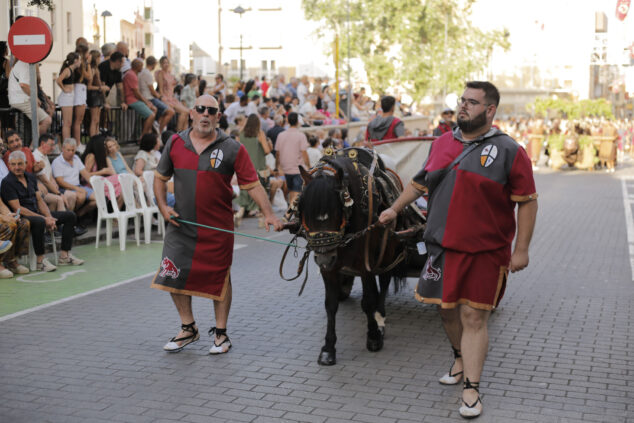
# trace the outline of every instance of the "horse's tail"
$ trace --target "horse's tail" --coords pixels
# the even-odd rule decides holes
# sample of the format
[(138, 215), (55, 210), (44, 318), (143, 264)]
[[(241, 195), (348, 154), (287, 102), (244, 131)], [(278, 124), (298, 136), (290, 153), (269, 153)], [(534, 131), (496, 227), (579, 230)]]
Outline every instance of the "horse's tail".
[(396, 294), (401, 290), (407, 288), (407, 265), (405, 261), (403, 261), (396, 266), (390, 272), (393, 284), (394, 284), (394, 293)]

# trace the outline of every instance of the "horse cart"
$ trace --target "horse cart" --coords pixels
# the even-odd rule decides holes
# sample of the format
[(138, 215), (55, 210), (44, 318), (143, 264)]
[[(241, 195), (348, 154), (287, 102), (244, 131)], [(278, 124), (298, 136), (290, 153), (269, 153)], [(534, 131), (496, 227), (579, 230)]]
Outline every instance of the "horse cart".
[[(433, 138), (420, 137), (376, 142), (374, 149), (355, 147), (339, 150), (326, 149), (324, 155), (314, 167), (307, 171), (301, 169), (304, 186), (300, 196), (288, 208), (286, 229), (307, 241), (307, 250), (300, 263), (297, 279), (309, 255), (313, 252), (325, 285), (325, 304), (328, 320), (325, 341), (318, 358), (319, 365), (332, 365), (336, 363), (336, 351), (335, 316), (339, 302), (349, 295), (355, 277), (360, 277), (363, 289), (362, 308), (367, 317), (367, 350), (378, 351), (383, 347), (385, 303), (390, 281), (394, 281), (396, 290), (403, 285), (407, 277), (418, 277), (427, 259), (421, 239), (425, 228), (425, 212), (413, 203), (406, 207), (395, 221), (386, 226), (379, 224), (378, 218), (382, 211), (388, 208), (402, 192), (404, 186), (421, 167), (427, 157)], [(287, 248), (280, 266), (280, 275), (284, 278), (282, 271)]]

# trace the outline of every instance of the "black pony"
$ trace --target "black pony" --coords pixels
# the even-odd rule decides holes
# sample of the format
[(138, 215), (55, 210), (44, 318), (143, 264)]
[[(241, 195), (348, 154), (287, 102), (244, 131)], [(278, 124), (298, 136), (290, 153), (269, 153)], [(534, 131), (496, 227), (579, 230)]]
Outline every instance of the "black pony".
[[(379, 157), (370, 150), (357, 148), (335, 151), (327, 149), (325, 155), (310, 172), (301, 170), (305, 185), (297, 203), (291, 206), (288, 217), (292, 219), (288, 226), (290, 230), (307, 239), (309, 251), (313, 251), (324, 281), (326, 294), (325, 304), (328, 320), (325, 341), (318, 359), (318, 364), (331, 365), (336, 364), (336, 349), (335, 318), (339, 301), (346, 298), (350, 291), (354, 277), (360, 276), (363, 286), (362, 308), (367, 317), (367, 350), (378, 351), (383, 347), (385, 300), (391, 278), (395, 277), (402, 282), (407, 274), (407, 262), (412, 250), (395, 231), (399, 228), (409, 227), (412, 235), (420, 232), (424, 225), (424, 217), (409, 207), (391, 227), (380, 226), (377, 222), (378, 215), (396, 199), (403, 189), (397, 174), (385, 169)], [(379, 289), (375, 278), (378, 274)]]

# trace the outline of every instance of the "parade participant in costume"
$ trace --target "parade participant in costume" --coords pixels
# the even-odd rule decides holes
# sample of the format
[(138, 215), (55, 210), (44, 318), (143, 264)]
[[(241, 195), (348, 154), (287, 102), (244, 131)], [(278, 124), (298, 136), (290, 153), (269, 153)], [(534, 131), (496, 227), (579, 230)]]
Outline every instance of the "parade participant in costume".
[(453, 131), (457, 127), (456, 123), (452, 120), (454, 115), (454, 111), (448, 108), (443, 111), (441, 115), (442, 119), (440, 121), (438, 125), (433, 132), (433, 136), (439, 136), (447, 132)]
[[(235, 172), (241, 189), (246, 189), (264, 214), (266, 230), (270, 224), (277, 230), (282, 230), (282, 223), (275, 215), (245, 147), (215, 127), (220, 117), (217, 100), (208, 94), (197, 98), (194, 108), (189, 112), (193, 127), (175, 135), (167, 142), (155, 174), (154, 190), (161, 213), (170, 224), (167, 230), (160, 268), (152, 283), (152, 287), (170, 292), (182, 322), (181, 331), (164, 346), (165, 351), (176, 352), (200, 338), (192, 311), (191, 296), (197, 296), (213, 299), (216, 324), (209, 332), (216, 335), (210, 350), (211, 354), (226, 353), (231, 346), (226, 330), (232, 294), (230, 271), (232, 260), (234, 238), (231, 234), (177, 222), (173, 217), (179, 217), (188, 221), (233, 231), (232, 189), (231, 180)], [(176, 200), (174, 209), (166, 205), (166, 183), (173, 176), (174, 178)]]
[[(530, 161), (524, 149), (510, 137), (491, 125), (499, 103), (499, 91), (489, 82), (472, 81), (467, 84), (459, 106), (458, 127), (435, 140), (423, 168), (413, 179), (393, 205), (381, 214), (379, 222), (386, 224), (393, 220), (402, 209), (421, 195), (425, 186), (429, 189), (429, 199), (427, 227), (424, 236), (428, 257), (416, 291), (416, 298), (421, 302), (438, 304), (443, 325), (453, 349), (455, 360), (449, 372), (438, 381), (443, 384), (458, 384), (464, 374), (463, 404), (460, 408), (460, 414), (467, 418), (477, 417), (482, 411), (478, 387), (488, 345), (487, 323), (491, 310), (498, 305), (504, 292), (508, 270), (515, 272), (525, 268), (529, 261), (528, 249), (536, 219), (537, 197)], [(515, 210), (518, 204), (516, 246), (511, 255), (511, 245), (516, 232)]]
[(396, 100), (393, 96), (384, 96), (381, 100), (381, 116), (377, 116), (368, 123), (365, 138), (366, 141), (377, 141), (387, 139), (391, 139), (403, 137), (405, 134), (405, 130), (404, 123), (394, 115)]

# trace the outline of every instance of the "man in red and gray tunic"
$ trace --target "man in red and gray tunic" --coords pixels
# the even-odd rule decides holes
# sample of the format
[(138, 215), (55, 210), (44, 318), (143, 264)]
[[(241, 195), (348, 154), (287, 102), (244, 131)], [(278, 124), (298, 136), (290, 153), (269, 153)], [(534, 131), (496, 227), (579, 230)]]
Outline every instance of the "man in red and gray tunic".
[[(190, 112), (193, 127), (173, 136), (166, 145), (156, 171), (154, 188), (159, 209), (164, 217), (170, 224), (167, 229), (160, 268), (152, 283), (152, 287), (170, 292), (182, 322), (181, 331), (164, 346), (164, 351), (177, 352), (200, 337), (194, 320), (191, 303), (191, 296), (213, 299), (216, 324), (209, 332), (216, 335), (210, 350), (211, 354), (226, 353), (231, 346), (226, 330), (232, 294), (230, 272), (233, 253), (233, 234), (213, 230), (177, 222), (174, 217), (205, 225), (233, 231), (232, 189), (231, 180), (235, 172), (241, 189), (247, 190), (263, 212), (267, 231), (270, 224), (278, 231), (282, 229), (282, 223), (273, 213), (268, 197), (260, 183), (254, 167), (244, 146), (216, 128), (219, 117), (217, 101), (212, 96), (204, 95), (197, 98), (195, 106)], [(166, 204), (166, 183), (173, 175), (174, 181), (175, 205), (173, 209)]]
[[(467, 84), (458, 109), (458, 128), (444, 134), (434, 141), (428, 157), (421, 170), (391, 207), (385, 210), (380, 217), (381, 223), (389, 223), (407, 205), (420, 196), (425, 186), (429, 191), (428, 218), (424, 237), (428, 258), (414, 296), (421, 302), (438, 304), (444, 327), (454, 352), (455, 360), (448, 373), (438, 381), (442, 384), (458, 384), (464, 375), (463, 403), (459, 411), (462, 416), (468, 418), (477, 417), (482, 411), (478, 387), (488, 346), (487, 323), (491, 310), (498, 305), (504, 292), (508, 270), (515, 272), (525, 268), (529, 261), (528, 250), (537, 214), (537, 196), (530, 161), (524, 149), (510, 137), (492, 126), (499, 101), (499, 92), (490, 82), (472, 81)], [(516, 233), (515, 209), (517, 204), (517, 236), (515, 248), (511, 254), (511, 245)]]

